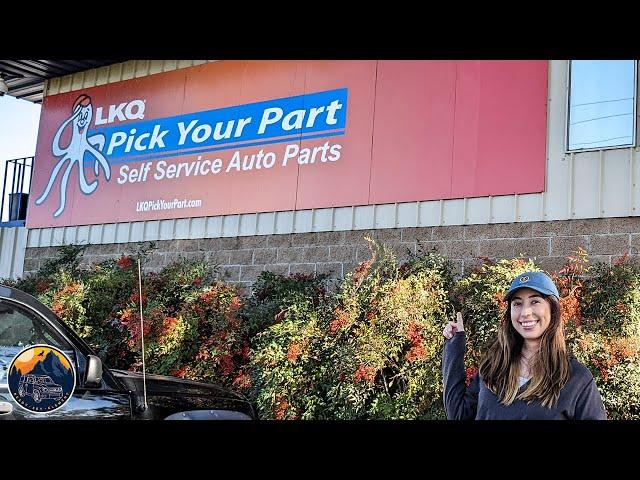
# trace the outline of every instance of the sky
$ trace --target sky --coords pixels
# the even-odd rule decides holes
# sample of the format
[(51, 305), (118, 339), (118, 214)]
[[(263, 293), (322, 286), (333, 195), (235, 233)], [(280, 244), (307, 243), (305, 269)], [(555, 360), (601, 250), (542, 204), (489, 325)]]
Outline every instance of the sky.
[(17, 158), (35, 155), (36, 142), (41, 106), (25, 100), (17, 99), (9, 95), (0, 96), (0, 161)]
[[(41, 106), (25, 100), (17, 99), (9, 95), (0, 96), (0, 181), (4, 179), (4, 172), (6, 161), (13, 159), (27, 157), (35, 155), (38, 128)], [(0, 220), (6, 220), (7, 211)], [(24, 187), (24, 191), (28, 188), (28, 182)], [(3, 187), (0, 183), (0, 195)], [(5, 205), (8, 203), (5, 198)]]

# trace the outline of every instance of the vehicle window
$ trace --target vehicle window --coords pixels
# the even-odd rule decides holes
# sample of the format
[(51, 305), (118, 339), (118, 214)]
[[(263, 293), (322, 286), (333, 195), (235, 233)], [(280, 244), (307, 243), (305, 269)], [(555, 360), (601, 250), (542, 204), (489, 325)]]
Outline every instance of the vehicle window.
[[(41, 318), (24, 307), (5, 300), (0, 300), (0, 383), (6, 383), (6, 371), (14, 357), (23, 349), (29, 345), (44, 344), (55, 346), (66, 352), (72, 352), (72, 346)], [(28, 383), (34, 383), (32, 378), (28, 378)]]

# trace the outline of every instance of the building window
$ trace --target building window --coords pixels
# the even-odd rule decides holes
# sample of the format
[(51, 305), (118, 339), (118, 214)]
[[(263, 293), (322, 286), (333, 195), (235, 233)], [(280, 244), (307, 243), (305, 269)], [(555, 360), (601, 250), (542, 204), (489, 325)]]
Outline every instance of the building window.
[(567, 151), (577, 151), (634, 146), (636, 139), (636, 60), (631, 60), (570, 60), (567, 141)]

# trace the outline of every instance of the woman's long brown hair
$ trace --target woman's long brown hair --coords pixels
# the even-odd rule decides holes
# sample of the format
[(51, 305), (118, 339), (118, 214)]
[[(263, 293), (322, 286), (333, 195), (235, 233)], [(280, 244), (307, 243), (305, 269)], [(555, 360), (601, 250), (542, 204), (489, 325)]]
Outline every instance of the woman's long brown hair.
[(561, 390), (570, 377), (570, 366), (564, 334), (561, 307), (557, 298), (551, 295), (544, 298), (551, 306), (551, 317), (549, 325), (541, 337), (540, 349), (532, 365), (532, 377), (528, 385), (521, 393), (518, 380), (520, 356), (524, 341), (523, 337), (516, 331), (511, 322), (511, 301), (509, 303), (498, 330), (498, 335), (480, 362), (479, 373), (481, 378), (492, 392), (499, 397), (502, 404), (509, 405), (516, 400), (522, 400), (528, 403), (537, 400), (549, 408), (557, 402)]

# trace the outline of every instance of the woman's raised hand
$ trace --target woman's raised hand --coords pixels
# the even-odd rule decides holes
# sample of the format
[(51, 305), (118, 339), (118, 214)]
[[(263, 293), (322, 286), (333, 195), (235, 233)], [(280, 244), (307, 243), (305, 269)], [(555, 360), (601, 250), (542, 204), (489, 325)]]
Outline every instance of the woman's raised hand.
[(446, 339), (450, 339), (458, 332), (464, 331), (463, 318), (461, 312), (457, 312), (455, 321), (451, 321), (447, 323), (443, 330), (443, 334)]

